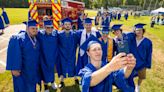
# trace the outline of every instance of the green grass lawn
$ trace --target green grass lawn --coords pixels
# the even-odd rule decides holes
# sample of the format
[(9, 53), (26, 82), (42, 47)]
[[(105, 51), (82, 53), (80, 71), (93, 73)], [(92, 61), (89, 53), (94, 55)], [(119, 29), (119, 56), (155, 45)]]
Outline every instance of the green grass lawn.
[[(122, 28), (124, 29), (122, 30), (131, 31), (133, 26), (133, 25), (139, 22), (146, 23), (146, 31), (145, 35), (152, 40), (153, 44), (153, 56), (152, 69), (148, 70), (147, 73), (147, 78), (143, 83), (141, 87), (141, 92), (164, 92), (164, 76), (163, 72), (164, 68), (164, 57), (163, 59), (164, 51), (164, 47), (163, 49), (164, 43), (164, 26), (160, 25), (155, 25), (155, 28), (150, 28), (150, 18), (152, 17), (147, 16), (143, 16), (139, 18), (135, 18), (132, 16), (131, 15), (127, 22), (122, 17), (121, 21), (112, 21), (111, 25), (112, 24), (118, 23), (120, 24), (124, 24)], [(6, 10), (9, 16), (9, 18), (11, 22), (11, 24), (18, 24), (22, 22), (23, 21), (27, 20), (27, 13), (28, 9), (12, 8), (11, 9), (7, 8)], [(6, 72), (2, 74), (0, 74), (0, 92), (11, 92), (13, 91), (12, 84), (12, 80), (10, 72)], [(66, 86), (66, 88), (62, 90), (58, 90), (57, 92), (79, 92), (79, 87), (74, 85), (74, 83), (73, 79), (67, 79), (65, 80)], [(88, 13), (89, 16), (92, 17), (96, 15), (96, 11), (91, 10), (87, 10), (84, 12)], [(56, 74), (56, 80), (58, 84), (59, 82), (59, 81)]]
[[(7, 12), (11, 25), (14, 24), (18, 24), (22, 23), (22, 22), (27, 20), (28, 18), (28, 8), (5, 8), (6, 13)], [(1, 9), (0, 11), (1, 13)]]

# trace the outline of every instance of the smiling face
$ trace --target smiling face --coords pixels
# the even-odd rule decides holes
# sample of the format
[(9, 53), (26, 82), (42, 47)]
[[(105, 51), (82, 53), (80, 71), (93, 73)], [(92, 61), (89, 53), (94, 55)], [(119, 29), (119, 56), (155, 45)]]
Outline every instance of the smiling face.
[(90, 23), (85, 23), (84, 26), (87, 32), (90, 32), (92, 27), (92, 24)]
[(52, 33), (53, 29), (53, 26), (49, 27), (51, 26), (45, 26), (46, 33), (48, 34)]
[(31, 37), (32, 36), (36, 36), (38, 32), (38, 30), (36, 26), (30, 26), (29, 28), (28, 26), (28, 31)]
[(121, 30), (114, 30), (113, 33), (115, 36), (119, 36), (122, 35), (122, 34)]
[(141, 37), (142, 37), (144, 33), (143, 29), (137, 29), (139, 30), (135, 30), (135, 32), (136, 36)]
[(91, 61), (96, 62), (97, 61), (101, 61), (102, 57), (102, 48), (100, 44), (99, 43), (95, 43), (91, 45), (90, 46), (87, 52), (87, 53), (91, 60)]
[(71, 30), (72, 24), (71, 26), (71, 22), (65, 22), (64, 25), (64, 29), (69, 30)]

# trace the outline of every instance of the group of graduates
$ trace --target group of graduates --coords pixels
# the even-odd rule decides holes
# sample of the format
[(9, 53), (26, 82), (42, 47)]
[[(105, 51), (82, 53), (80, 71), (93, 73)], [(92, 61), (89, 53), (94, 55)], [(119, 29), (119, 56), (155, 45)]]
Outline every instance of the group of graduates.
[[(37, 29), (37, 22), (34, 20), (30, 20), (22, 23), (27, 25), (26, 30), (20, 31), (17, 35), (13, 35), (10, 39), (7, 52), (7, 64), (6, 69), (11, 71), (13, 79), (14, 88), (14, 92), (36, 92), (36, 84), (40, 84), (44, 81), (44, 91), (49, 92), (49, 85), (54, 89), (61, 88), (65, 87), (64, 78), (70, 77), (74, 77), (76, 85), (82, 85), (82, 92), (112, 92), (112, 85), (114, 85), (119, 89), (124, 92), (134, 92), (137, 88), (138, 92), (139, 92), (139, 86), (143, 80), (146, 76), (146, 68), (151, 68), (152, 42), (147, 38), (143, 36), (145, 32), (144, 25), (146, 24), (140, 23), (134, 25), (134, 30), (129, 33), (123, 33), (123, 30), (121, 28), (122, 24), (114, 24), (110, 29), (109, 26), (111, 24), (103, 24), (102, 29), (100, 30), (96, 30), (92, 28), (92, 18), (85, 18), (82, 24), (83, 28), (75, 31), (72, 30), (72, 21), (70, 18), (66, 18), (61, 21), (62, 23), (63, 30), (59, 31), (54, 29), (52, 20), (44, 20), (44, 29), (40, 30)], [(60, 83), (58, 86), (55, 82), (55, 78), (54, 73), (55, 67), (60, 78)], [(136, 87), (133, 80), (135, 76), (139, 76), (139, 81)], [(115, 38), (110, 37), (109, 32), (112, 32), (115, 36)], [(79, 81), (77, 76), (81, 76), (81, 84)]]
[[(110, 25), (110, 22), (113, 20), (121, 20), (122, 14), (122, 12), (120, 11), (106, 12), (105, 12), (101, 14), (100, 10), (95, 17), (94, 22), (96, 27), (98, 27), (100, 24), (102, 28), (103, 25)], [(83, 23), (85, 18), (86, 18), (86, 15), (84, 13), (80, 13), (77, 21), (78, 25), (78, 27), (77, 25), (78, 30), (84, 29)], [(128, 20), (129, 15), (128, 12), (125, 12), (124, 15), (124, 19), (127, 20)]]
[(0, 27), (1, 33), (0, 34), (3, 34), (4, 33), (4, 29), (10, 24), (8, 16), (5, 10), (3, 9), (5, 8), (2, 8), (2, 12), (0, 16)]

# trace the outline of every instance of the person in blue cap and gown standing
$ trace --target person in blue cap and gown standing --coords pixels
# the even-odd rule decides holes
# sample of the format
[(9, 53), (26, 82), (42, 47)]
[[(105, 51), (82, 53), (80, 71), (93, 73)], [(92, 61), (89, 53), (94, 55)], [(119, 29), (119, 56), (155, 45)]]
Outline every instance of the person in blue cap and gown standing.
[(101, 40), (103, 53), (102, 57), (102, 61), (105, 61), (110, 62), (113, 57), (114, 56), (117, 49), (116, 46), (115, 42), (113, 38), (109, 36), (109, 32), (110, 30), (108, 26), (103, 26), (102, 31), (101, 29), (102, 35), (103, 36), (99, 38), (100, 42)]
[(57, 30), (54, 30), (53, 23), (53, 21), (51, 20), (45, 20), (44, 23), (44, 29), (39, 31), (38, 35), (38, 39), (40, 43), (41, 51), (41, 71), (43, 76), (42, 76), (44, 83), (45, 92), (49, 92), (49, 87), (48, 87), (49, 85), (47, 84), (51, 84), (51, 86), (53, 89), (57, 89), (57, 86), (55, 82), (54, 84), (55, 78), (54, 74), (55, 72), (55, 65), (57, 61), (58, 49), (58, 45)]
[(78, 30), (83, 30), (84, 28), (83, 24), (84, 22), (84, 13), (80, 13), (77, 20), (77, 26), (78, 24), (77, 28), (78, 26)]
[(102, 15), (102, 20), (101, 24), (102, 28), (104, 26), (110, 26), (111, 19), (110, 18), (107, 13), (108, 12), (104, 12), (103, 17)]
[(3, 18), (4, 17), (0, 16), (0, 27), (1, 33), (0, 34), (3, 34), (4, 32), (5, 27), (4, 24)]
[(7, 53), (7, 63), (6, 70), (10, 70), (12, 75), (14, 88), (14, 92), (36, 92), (36, 85), (38, 82), (39, 62), (40, 48), (39, 42), (37, 41), (36, 36), (38, 32), (36, 25), (38, 23), (34, 20), (29, 20), (31, 21), (23, 22), (23, 23), (27, 25), (26, 31), (20, 33), (11, 37), (9, 43)]
[(127, 11), (124, 15), (125, 20), (128, 20), (128, 16), (129, 16)]
[(73, 33), (72, 26), (72, 20), (70, 18), (66, 18), (62, 20), (63, 28), (63, 30), (58, 33), (58, 39), (59, 55), (59, 59), (57, 65), (58, 74), (60, 77), (60, 82), (59, 87), (61, 88), (65, 86), (64, 82), (64, 78), (69, 77), (74, 77), (75, 79), (75, 83), (78, 84), (79, 84), (79, 82), (75, 75), (76, 74), (75, 67), (76, 61), (76, 57), (77, 41), (77, 36), (76, 36), (74, 31)]
[(128, 54), (128, 53), (132, 53), (131, 52), (132, 47), (131, 49), (129, 45), (131, 44), (128, 36), (125, 32), (124, 34), (123, 31), (121, 28), (122, 24), (114, 24), (111, 29), (113, 30), (113, 34), (115, 35), (114, 41), (115, 40), (117, 51), (116, 49), (116, 54), (121, 53), (119, 52), (124, 52)]
[(0, 17), (0, 30), (2, 30), (1, 34), (4, 34), (4, 29), (10, 24), (8, 16), (6, 12), (2, 6), (2, 13)]
[(126, 87), (121, 89), (123, 89), (127, 90), (122, 92), (133, 92), (130, 87), (125, 83), (127, 82), (122, 83), (122, 81), (120, 81), (120, 77), (121, 79), (123, 78), (125, 79), (129, 77), (132, 71), (136, 64), (134, 56), (132, 54), (120, 53), (112, 59), (110, 63), (104, 62), (102, 60), (102, 50), (101, 43), (96, 37), (92, 36), (82, 44), (80, 48), (84, 50), (87, 54), (89, 57), (90, 62), (82, 69), (80, 70), (79, 74), (81, 77), (82, 92), (112, 92), (112, 85), (113, 81), (118, 81), (115, 83), (121, 84), (119, 83), (123, 84), (119, 87)]
[(8, 16), (5, 10), (4, 9), (3, 7), (2, 9), (2, 15), (4, 19), (6, 25), (9, 25), (10, 23)]
[[(91, 35), (92, 35), (98, 38), (102, 37), (101, 36), (100, 32), (96, 30), (95, 31), (92, 27), (92, 20), (94, 20), (90, 18), (86, 18), (84, 21), (84, 25), (85, 29), (81, 31), (78, 31), (76, 34), (78, 38), (78, 43), (80, 47)], [(76, 69), (76, 75), (78, 75), (79, 70), (83, 68), (84, 68), (85, 65), (88, 64), (88, 56), (86, 52), (79, 48), (78, 55), (78, 57)]]
[(117, 17), (119, 21), (121, 18), (121, 12), (118, 12), (117, 16), (119, 17)]
[[(146, 37), (144, 35), (145, 31), (144, 26), (147, 25), (143, 23), (139, 23), (134, 25), (134, 29), (133, 31), (135, 32), (129, 33), (129, 37), (131, 41), (131, 45), (129, 45), (133, 47), (132, 52), (136, 58), (136, 65), (134, 69), (134, 71), (130, 78), (131, 78), (131, 79), (130, 83), (134, 86), (135, 86), (135, 92), (140, 92), (140, 86), (143, 80), (146, 79), (146, 70), (151, 68), (152, 58), (152, 41)], [(138, 81), (136, 85), (136, 86), (134, 85), (133, 80), (133, 78), (136, 76), (138, 76)]]

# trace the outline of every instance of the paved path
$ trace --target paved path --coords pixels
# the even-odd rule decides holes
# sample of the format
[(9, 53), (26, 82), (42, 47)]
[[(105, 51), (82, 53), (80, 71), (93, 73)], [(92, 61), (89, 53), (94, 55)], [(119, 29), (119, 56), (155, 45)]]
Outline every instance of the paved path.
[(6, 56), (8, 43), (11, 36), (18, 33), (20, 30), (25, 30), (25, 25), (24, 24), (21, 24), (17, 25), (11, 25), (4, 30), (4, 34), (2, 35), (0, 35), (0, 73), (3, 73), (5, 71), (6, 65)]

